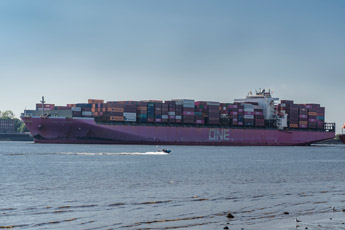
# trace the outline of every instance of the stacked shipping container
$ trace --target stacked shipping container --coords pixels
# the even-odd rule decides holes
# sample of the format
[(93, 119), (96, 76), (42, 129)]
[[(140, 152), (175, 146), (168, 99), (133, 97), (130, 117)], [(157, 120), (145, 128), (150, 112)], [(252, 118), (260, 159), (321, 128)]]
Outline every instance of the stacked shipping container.
[(137, 118), (137, 102), (135, 101), (125, 101), (124, 104), (124, 110), (123, 117), (124, 121), (131, 122), (136, 122)]
[(294, 104), (294, 102), (289, 100), (282, 100), (278, 107), (278, 114), (282, 115), (287, 113), (288, 117), (288, 124), (290, 128), (309, 129), (324, 129), (325, 112), (325, 108), (320, 106), (319, 104)]
[(172, 100), (176, 102), (175, 103), (176, 108), (175, 111), (175, 115), (176, 117), (176, 112), (177, 110), (179, 115), (178, 115), (180, 119), (177, 120), (183, 120), (181, 121), (185, 124), (193, 124), (195, 123), (194, 104), (195, 103), (194, 100), (184, 99), (181, 100)]
[(141, 123), (146, 122), (147, 122), (148, 112), (148, 103), (146, 102), (138, 102), (137, 107), (137, 121)]
[(165, 102), (162, 104), (161, 111), (162, 119), (162, 123), (167, 123), (169, 119), (169, 104)]
[(105, 114), (105, 116), (106, 120), (115, 121), (124, 121), (124, 104), (120, 102), (112, 101), (111, 102), (107, 102), (107, 108)]
[(206, 123), (213, 125), (219, 125), (220, 112), (219, 107), (219, 102), (207, 102), (206, 107), (206, 111), (208, 119), (208, 122)]
[[(94, 117), (104, 121), (134, 122), (143, 123), (185, 124), (202, 125), (224, 125), (254, 127), (265, 127), (265, 122), (263, 108), (256, 103), (223, 103), (208, 101), (196, 101), (188, 99), (182, 99), (167, 101), (156, 101), (152, 100), (148, 101), (109, 101), (105, 104), (103, 100), (89, 99), (88, 103), (70, 104), (66, 106), (56, 106), (53, 104), (45, 104), (43, 108), (47, 111), (55, 110), (60, 111), (72, 111), (72, 117)], [(323, 129), (324, 123), (325, 109), (318, 104), (294, 104), (293, 101), (283, 100), (277, 107), (277, 113), (282, 116), (288, 114), (288, 125), (290, 128), (313, 129)], [(36, 110), (42, 110), (42, 104), (36, 104)]]

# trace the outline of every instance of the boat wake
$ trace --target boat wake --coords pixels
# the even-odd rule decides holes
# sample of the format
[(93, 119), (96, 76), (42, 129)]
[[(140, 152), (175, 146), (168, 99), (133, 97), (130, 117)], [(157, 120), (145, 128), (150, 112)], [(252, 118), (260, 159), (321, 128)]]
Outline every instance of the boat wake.
[(168, 155), (168, 153), (162, 152), (131, 152), (113, 153), (97, 153), (79, 152), (81, 153), (77, 152), (73, 153), (74, 152), (68, 152), (64, 153), (60, 153), (60, 154), (67, 155), (87, 155), (91, 156), (95, 155)]

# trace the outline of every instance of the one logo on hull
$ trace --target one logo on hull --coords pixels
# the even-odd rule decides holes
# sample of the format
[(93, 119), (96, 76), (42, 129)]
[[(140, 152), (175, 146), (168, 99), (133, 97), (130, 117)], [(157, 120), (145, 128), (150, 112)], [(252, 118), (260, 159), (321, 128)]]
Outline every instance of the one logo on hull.
[(225, 129), (211, 128), (213, 129), (209, 129), (209, 141), (228, 141), (230, 140), (229, 135), (230, 130), (229, 129)]

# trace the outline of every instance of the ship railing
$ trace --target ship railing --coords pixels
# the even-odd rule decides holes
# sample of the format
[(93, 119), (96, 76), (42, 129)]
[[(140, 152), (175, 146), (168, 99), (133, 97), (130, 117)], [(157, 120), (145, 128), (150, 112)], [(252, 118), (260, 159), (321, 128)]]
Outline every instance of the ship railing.
[(334, 124), (336, 123), (324, 123), (324, 130), (328, 132), (335, 132), (336, 125)]

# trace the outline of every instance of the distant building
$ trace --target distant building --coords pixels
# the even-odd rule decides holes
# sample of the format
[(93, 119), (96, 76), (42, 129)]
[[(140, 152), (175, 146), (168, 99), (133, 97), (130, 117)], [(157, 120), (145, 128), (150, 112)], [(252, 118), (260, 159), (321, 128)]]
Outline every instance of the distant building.
[(15, 127), (14, 123), (15, 123), (14, 119), (0, 119), (0, 133), (14, 133), (15, 131)]

